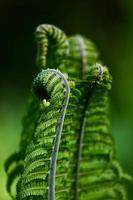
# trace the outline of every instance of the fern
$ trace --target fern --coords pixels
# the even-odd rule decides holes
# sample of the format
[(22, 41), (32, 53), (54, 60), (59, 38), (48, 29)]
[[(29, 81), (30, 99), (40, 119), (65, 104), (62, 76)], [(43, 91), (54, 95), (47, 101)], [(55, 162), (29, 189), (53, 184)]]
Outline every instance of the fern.
[(35, 36), (37, 43), (37, 48), (38, 50), (36, 62), (40, 69), (45, 68), (47, 67), (45, 66), (54, 66), (59, 67), (64, 64), (67, 59), (68, 52), (69, 50), (69, 46), (68, 42), (67, 37), (63, 31), (58, 28), (55, 27), (48, 24), (44, 24), (46, 25), (41, 25), (37, 27), (35, 34)]
[(38, 26), (35, 33), (38, 48), (37, 63), (40, 69), (44, 69), (48, 66), (55, 69), (47, 69), (40, 72), (33, 82), (33, 87), (26, 117), (24, 118), (19, 151), (11, 156), (7, 160), (5, 164), (5, 168), (8, 175), (7, 190), (14, 199), (11, 189), (12, 184), (16, 177), (19, 176), (19, 180), (17, 184), (17, 200), (43, 199), (54, 200), (54, 199), (79, 200), (85, 199), (90, 200), (116, 199), (127, 200), (127, 194), (123, 182), (132, 178), (124, 172), (116, 157), (114, 140), (109, 130), (108, 108), (109, 106), (109, 92), (111, 88), (112, 79), (106, 66), (100, 65), (99, 54), (94, 44), (86, 38), (79, 35), (68, 37), (59, 29), (53, 26), (47, 24)]
[(80, 35), (76, 35), (74, 36), (70, 36), (72, 37), (68, 38), (69, 43), (70, 53), (68, 57), (69, 62), (69, 66), (65, 68), (65, 72), (67, 71), (68, 75), (79, 79), (81, 79), (85, 78), (84, 75), (87, 74), (89, 67), (90, 66), (94, 64), (99, 61), (98, 56), (99, 58), (99, 54), (97, 49), (93, 43), (91, 41), (84, 37)]

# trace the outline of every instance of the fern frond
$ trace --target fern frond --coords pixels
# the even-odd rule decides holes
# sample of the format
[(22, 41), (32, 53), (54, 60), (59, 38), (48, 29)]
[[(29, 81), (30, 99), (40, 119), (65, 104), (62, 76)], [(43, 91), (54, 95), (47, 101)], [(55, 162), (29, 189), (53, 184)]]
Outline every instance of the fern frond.
[[(29, 105), (27, 114), (23, 122), (23, 128), (19, 150), (8, 159), (5, 164), (5, 169), (8, 175), (7, 191), (11, 194), (11, 186), (16, 176), (21, 175), (17, 184), (17, 194), (16, 198), (19, 200), (83, 200), (127, 200), (127, 193), (122, 180), (131, 180), (130, 176), (124, 172), (116, 156), (115, 146), (113, 137), (110, 132), (108, 115), (109, 105), (109, 93), (112, 83), (112, 79), (107, 67), (101, 65), (99, 59), (99, 53), (93, 43), (85, 37), (78, 35), (67, 37), (63, 31), (52, 25), (45, 24), (37, 27), (35, 34), (38, 49), (37, 64), (41, 70), (47, 66), (54, 67), (62, 72), (52, 69), (42, 70), (33, 82), (33, 92)], [(21, 165), (21, 171), (19, 170)]]
[[(30, 189), (28, 191), (35, 187), (36, 191), (36, 184), (38, 184), (38, 175), (34, 177), (33, 175), (36, 171), (36, 174), (43, 172), (42, 174), (43, 176), (39, 178), (39, 183), (38, 187), (43, 188), (43, 190), (38, 188), (39, 193), (31, 192), (27, 192), (27, 196), (37, 196), (41, 194), (43, 198), (45, 186), (47, 191), (47, 195), (49, 199), (54, 199), (55, 193), (55, 182), (56, 164), (59, 147), (60, 139), (62, 131), (64, 119), (65, 114), (70, 94), (70, 90), (68, 82), (64, 76), (59, 71), (48, 69), (49, 70), (42, 71), (34, 81), (34, 88), (35, 94), (41, 94), (37, 91), (42, 91), (41, 96), (37, 95), (40, 99), (40, 103), (42, 103), (42, 98), (50, 97), (46, 100), (50, 102), (48, 107), (44, 105), (44, 109), (40, 118), (38, 122), (38, 125), (35, 132), (33, 140), (27, 151), (25, 162), (25, 169), (20, 180), (20, 184), (21, 190), (18, 195), (20, 199), (24, 199), (26, 196), (26, 188), (30, 185)], [(45, 144), (45, 136), (47, 139), (52, 128), (54, 128), (53, 137), (51, 143), (49, 139)], [(49, 112), (52, 108), (54, 118), (49, 118)], [(48, 174), (48, 179), (45, 183), (44, 178), (44, 174)], [(39, 152), (40, 148), (48, 152), (45, 154)], [(32, 158), (29, 163), (29, 157), (30, 159), (32, 154)], [(47, 135), (45, 131), (45, 130), (48, 130)], [(27, 178), (32, 176), (32, 180), (31, 178)], [(48, 120), (50, 122), (47, 124)], [(25, 196), (22, 195), (25, 193)], [(24, 193), (23, 188), (25, 191)], [(56, 94), (56, 99), (55, 97)], [(47, 189), (48, 186), (48, 191)]]
[[(112, 165), (116, 158), (115, 154), (114, 143), (109, 131), (108, 114), (108, 94), (111, 87), (111, 78), (107, 68), (97, 64), (89, 68), (88, 78), (88, 84), (92, 86), (93, 93), (89, 91), (89, 95), (92, 94), (86, 106), (85, 115), (85, 119), (89, 119), (84, 121), (83, 125), (84, 133), (81, 139), (82, 146), (80, 154), (79, 159), (80, 159), (79, 164), (77, 176), (78, 181), (79, 193), (77, 189), (77, 200), (80, 196), (80, 200), (85, 199), (119, 199), (119, 195), (121, 195), (121, 199), (125, 200), (126, 198), (125, 196), (126, 192), (125, 188), (120, 183), (123, 178), (124, 180), (123, 171), (119, 164), (112, 168)], [(91, 161), (98, 160), (104, 161), (104, 168), (102, 165), (99, 172), (99, 166), (93, 166), (92, 170), (92, 174), (88, 173), (88, 175), (80, 176), (80, 171), (83, 173), (89, 170), (89, 165), (91, 165)], [(117, 191), (115, 185), (119, 184), (118, 185), (122, 189)], [(84, 192), (82, 192), (82, 188), (86, 188), (85, 192), (87, 197), (84, 196)], [(103, 190), (102, 187), (103, 183), (104, 185)], [(96, 114), (98, 110), (98, 115)]]
[(43, 24), (38, 26), (35, 33), (35, 37), (37, 42), (37, 47), (38, 51), (37, 58), (36, 62), (40, 69), (42, 69), (46, 67), (47, 66), (55, 66), (59, 68), (60, 65), (64, 65), (67, 60), (68, 53), (69, 49), (68, 46), (69, 46), (67, 38), (64, 32), (58, 28), (52, 25), (47, 24)]
[(88, 74), (89, 67), (97, 62), (98, 62), (99, 58), (99, 53), (96, 47), (93, 42), (92, 42), (86, 38), (80, 35), (76, 35), (68, 38), (70, 51), (69, 56), (69, 67), (68, 67), (64, 70), (69, 74), (70, 78), (71, 76), (76, 78), (77, 79), (81, 79), (85, 78), (85, 75)]

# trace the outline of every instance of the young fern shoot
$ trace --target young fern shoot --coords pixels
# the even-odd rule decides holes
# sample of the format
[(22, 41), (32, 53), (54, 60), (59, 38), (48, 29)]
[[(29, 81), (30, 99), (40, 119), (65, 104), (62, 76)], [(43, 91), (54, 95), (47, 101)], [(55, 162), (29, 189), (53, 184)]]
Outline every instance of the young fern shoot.
[[(37, 27), (35, 34), (38, 52), (37, 57), (37, 64), (41, 71), (33, 82), (31, 99), (29, 105), (27, 114), (24, 120), (19, 151), (11, 156), (5, 163), (5, 168), (8, 175), (7, 189), (13, 199), (14, 198), (11, 192), (11, 187), (15, 178), (19, 175), (19, 180), (17, 184), (17, 194), (16, 199), (21, 200), (114, 200), (127, 200), (127, 193), (123, 182), (132, 178), (124, 172), (116, 157), (114, 140), (109, 128), (108, 110), (109, 104), (109, 92), (111, 88), (112, 79), (107, 67), (100, 64), (99, 58), (99, 54), (94, 44), (86, 38), (79, 35), (69, 37), (60, 29), (51, 25), (45, 24)], [(46, 69), (48, 65), (50, 68)], [(14, 163), (16, 164), (12, 169)]]
[[(59, 148), (60, 141), (64, 120), (65, 115), (69, 99), (70, 93), (70, 89), (69, 84), (67, 80), (63, 74), (56, 70), (50, 69), (41, 72), (38, 76), (34, 82), (34, 89), (36, 94), (39, 98), (44, 107), (44, 111), (40, 117), (33, 139), (30, 144), (26, 154), (25, 161), (25, 165), (24, 172), (21, 177), (19, 181), (18, 188), (20, 188), (17, 195), (19, 199), (25, 199), (26, 197), (33, 196), (34, 199), (46, 199), (55, 200), (55, 185), (56, 167), (57, 159)], [(48, 101), (50, 103), (45, 103)]]

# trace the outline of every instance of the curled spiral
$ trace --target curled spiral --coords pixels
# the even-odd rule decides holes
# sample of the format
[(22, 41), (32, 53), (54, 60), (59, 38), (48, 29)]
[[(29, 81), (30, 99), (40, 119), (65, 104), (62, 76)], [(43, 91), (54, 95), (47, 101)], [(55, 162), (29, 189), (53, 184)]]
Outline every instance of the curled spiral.
[[(40, 99), (40, 104), (44, 104), (43, 112), (39, 120), (32, 140), (28, 146), (25, 159), (24, 172), (23, 172), (18, 184), (18, 190), (17, 198), (22, 200), (23, 199), (32, 197), (36, 199), (41, 199), (47, 198), (51, 200), (55, 198), (55, 179), (57, 158), (58, 154), (60, 141), (64, 120), (66, 110), (69, 99), (69, 95), (70, 91), (68, 83), (65, 77), (57, 70), (48, 69), (41, 72), (35, 80), (34, 83), (34, 88), (35, 94), (37, 94)], [(47, 100), (50, 104), (45, 104)]]
[(86, 109), (84, 110), (84, 114), (83, 121), (81, 129), (81, 135), (79, 145), (78, 163), (77, 178), (76, 184), (77, 184), (76, 196), (76, 200), (78, 199), (82, 200), (83, 199), (91, 200), (92, 199), (119, 199), (126, 200), (127, 196), (125, 188), (121, 183), (126, 177), (119, 163), (116, 159), (116, 156), (114, 146), (114, 140), (111, 135), (109, 129), (108, 111), (109, 101), (109, 91), (111, 88), (111, 77), (109, 73), (107, 68), (99, 64), (97, 64), (89, 68), (89, 71), (87, 79), (88, 81), (88, 86), (92, 85), (92, 93), (88, 92), (89, 100), (86, 95)]

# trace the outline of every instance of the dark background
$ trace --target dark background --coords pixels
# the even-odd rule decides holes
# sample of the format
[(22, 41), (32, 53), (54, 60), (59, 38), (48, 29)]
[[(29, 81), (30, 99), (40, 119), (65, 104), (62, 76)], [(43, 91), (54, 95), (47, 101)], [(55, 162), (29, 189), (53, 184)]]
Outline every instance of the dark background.
[[(96, 44), (101, 53), (101, 58), (110, 69), (113, 79), (113, 87), (111, 93), (111, 111), (110, 115), (111, 123), (111, 130), (116, 140), (117, 155), (123, 166), (129, 173), (133, 175), (133, 158), (132, 154), (133, 148), (133, 104), (132, 106), (133, 98), (133, 35), (133, 1), (129, 0), (80, 0), (74, 1), (70, 0), (64, 1), (46, 1), (36, 0), (31, 1), (25, 0), (21, 1), (17, 0), (0, 0), (0, 76), (0, 132), (0, 175), (2, 178), (2, 187), (0, 187), (0, 200), (7, 200), (9, 198), (5, 190), (5, 174), (3, 168), (3, 163), (5, 159), (9, 154), (17, 149), (21, 130), (21, 118), (24, 113), (27, 99), (32, 81), (38, 71), (38, 70), (35, 64), (36, 50), (36, 46), (34, 38), (35, 27), (42, 23), (54, 24), (62, 29), (69, 35), (77, 33), (82, 34), (93, 40)], [(133, 190), (133, 184), (129, 184), (129, 199), (132, 200)]]

